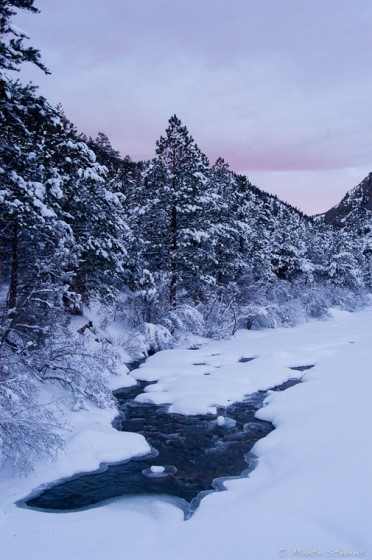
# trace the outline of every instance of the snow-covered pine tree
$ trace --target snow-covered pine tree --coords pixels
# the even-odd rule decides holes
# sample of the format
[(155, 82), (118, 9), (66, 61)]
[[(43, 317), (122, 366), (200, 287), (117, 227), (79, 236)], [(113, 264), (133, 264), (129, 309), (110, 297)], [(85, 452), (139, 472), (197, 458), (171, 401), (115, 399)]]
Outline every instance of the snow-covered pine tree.
[(244, 244), (246, 248), (244, 253), (251, 269), (254, 281), (264, 284), (268, 284), (272, 282), (275, 276), (272, 266), (272, 253), (273, 239), (275, 228), (275, 223), (271, 205), (268, 199), (260, 199), (256, 195), (250, 207), (251, 211), (250, 213), (252, 221), (251, 226), (252, 236), (249, 238), (250, 244), (246, 239)]
[(71, 228), (76, 242), (75, 251), (77, 262), (74, 272), (72, 291), (78, 293), (84, 303), (88, 303), (91, 297), (101, 297), (112, 301), (118, 287), (123, 281), (127, 251), (125, 245), (127, 227), (124, 217), (123, 206), (125, 198), (117, 181), (108, 179), (107, 168), (99, 164), (93, 151), (82, 141), (73, 125), (63, 117), (64, 130), (54, 159), (64, 180), (64, 193), (62, 205), (64, 218)]
[(279, 279), (292, 280), (297, 280), (301, 277), (305, 277), (310, 278), (312, 267), (307, 255), (307, 249), (305, 241), (306, 237), (306, 225), (304, 220), (301, 215), (292, 208), (282, 203), (276, 203), (277, 207), (275, 208), (273, 213), (276, 219), (276, 225), (272, 241), (271, 258), (272, 268), (274, 273)]
[(210, 203), (210, 169), (208, 161), (176, 115), (170, 118), (165, 136), (157, 142), (156, 157), (145, 170), (143, 184), (145, 205), (141, 210), (146, 218), (146, 260), (153, 269), (164, 272), (168, 275), (170, 307), (174, 307), (180, 300), (190, 298), (196, 300), (200, 299), (206, 286), (214, 283), (210, 265), (214, 257), (211, 248), (211, 230), (208, 218), (208, 210)]
[(87, 397), (100, 406), (110, 401), (111, 395), (102, 377), (102, 372), (111, 368), (112, 355), (100, 360), (101, 347), (87, 355), (82, 337), (69, 331), (65, 302), (78, 303), (77, 279), (80, 275), (86, 278), (90, 297), (98, 292), (97, 284), (107, 292), (122, 273), (124, 246), (121, 195), (107, 188), (103, 178), (105, 170), (95, 162), (95, 156), (78, 136), (61, 111), (53, 108), (42, 98), (37, 95), (34, 86), (23, 86), (9, 77), (9, 70), (15, 70), (22, 61), (28, 60), (42, 67), (37, 51), (23, 47), (24, 36), (9, 22), (17, 7), (35, 11), (32, 1), (6, 1), (0, 3), (0, 281), (0, 461), (9, 460), (18, 470), (30, 471), (34, 459), (52, 455), (62, 443), (51, 409), (38, 401), (39, 382), (58, 383), (70, 390), (79, 406)]
[(361, 288), (363, 284), (362, 256), (360, 239), (350, 231), (337, 227), (331, 233), (328, 239), (328, 254), (326, 270), (329, 281), (336, 286), (344, 287), (350, 290), (357, 290)]
[(372, 226), (369, 228), (367, 225), (364, 229), (362, 238), (360, 241), (360, 247), (362, 258), (362, 265), (363, 279), (367, 289), (372, 290)]
[(31, 46), (25, 46), (24, 41), (28, 39), (27, 35), (12, 23), (12, 19), (19, 9), (37, 14), (38, 10), (34, 5), (34, 0), (2, 0), (0, 6), (0, 69), (16, 71), (23, 62), (30, 62), (36, 65), (43, 70), (48, 73), (48, 71), (41, 60), (39, 51)]
[[(61, 204), (62, 193), (57, 172), (51, 162), (54, 146), (50, 139), (59, 137), (62, 129), (60, 120), (54, 110), (42, 97), (38, 97), (33, 86), (24, 86), (12, 80), (3, 73), (0, 78), (5, 94), (0, 100), (0, 240), (2, 250), (0, 259), (3, 287), (1, 345), (12, 344), (14, 349), (23, 344), (41, 342), (44, 324), (51, 310), (60, 305), (64, 285), (69, 281), (69, 267), (71, 263), (70, 249), (73, 241), (70, 229), (62, 217)], [(19, 64), (24, 53), (24, 60), (29, 60), (18, 41), (19, 52), (17, 56), (9, 54), (12, 65)], [(5, 8), (2, 17), (10, 11)]]
[(208, 211), (211, 228), (210, 234), (211, 240), (211, 249), (214, 253), (214, 264), (216, 283), (220, 286), (225, 286), (232, 282), (236, 281), (241, 269), (241, 264), (239, 256), (240, 246), (240, 237), (242, 233), (242, 223), (240, 219), (242, 210), (242, 201), (238, 193), (238, 189), (236, 177), (230, 170), (228, 165), (222, 158), (218, 158), (211, 170), (211, 185)]
[(18, 8), (34, 12), (33, 0), (5, 0), (0, 3), (0, 279), (1, 283), (0, 300), (0, 462), (8, 460), (17, 469), (27, 472), (31, 470), (33, 461), (44, 456), (52, 456), (63, 443), (61, 437), (54, 431), (58, 427), (49, 409), (37, 402), (38, 391), (33, 371), (27, 364), (29, 354), (42, 344), (48, 328), (48, 320), (59, 305), (69, 256), (67, 249), (72, 236), (58, 214), (60, 189), (44, 180), (44, 162), (40, 154), (45, 153), (44, 146), (47, 137), (56, 126), (49, 107), (43, 99), (36, 96), (34, 87), (21, 85), (10, 78), (9, 71), (17, 70), (22, 61), (30, 61), (46, 71), (35, 48), (24, 46), (26, 35), (15, 27), (11, 21)]
[(115, 173), (119, 170), (122, 162), (120, 152), (114, 149), (107, 135), (100, 131), (95, 139), (90, 138), (89, 140), (84, 138), (83, 139), (96, 155), (97, 161), (102, 165), (103, 165)]

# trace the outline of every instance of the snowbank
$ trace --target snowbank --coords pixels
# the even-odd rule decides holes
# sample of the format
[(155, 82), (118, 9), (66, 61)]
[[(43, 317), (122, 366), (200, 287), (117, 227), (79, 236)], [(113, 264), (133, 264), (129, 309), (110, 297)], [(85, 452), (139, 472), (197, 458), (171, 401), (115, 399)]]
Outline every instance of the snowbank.
[[(148, 360), (136, 374), (136, 378), (160, 380), (141, 398), (158, 399), (183, 412), (201, 411), (256, 390), (280, 383), (293, 374), (303, 375), (290, 367), (316, 364), (302, 376), (304, 381), (282, 393), (270, 393), (265, 407), (258, 412), (259, 417), (273, 422), (277, 428), (257, 444), (254, 449), (259, 458), (257, 467), (248, 478), (226, 481), (227, 492), (214, 493), (204, 498), (194, 516), (184, 523), (181, 510), (159, 498), (121, 498), (92, 509), (75, 513), (53, 514), (17, 508), (13, 502), (28, 493), (34, 486), (35, 478), (24, 481), (12, 479), (4, 473), (0, 489), (0, 539), (2, 543), (2, 557), (7, 560), (67, 560), (95, 560), (123, 556), (144, 560), (150, 556), (155, 560), (201, 560), (207, 557), (216, 560), (231, 558), (235, 560), (312, 557), (321, 558), (372, 558), (372, 542), (370, 529), (372, 505), (372, 453), (368, 443), (370, 439), (372, 379), (369, 368), (372, 361), (372, 307), (357, 313), (335, 312), (331, 321), (310, 323), (291, 329), (257, 332), (242, 332), (229, 341), (208, 343), (197, 351), (181, 349), (159, 353)], [(102, 433), (93, 436), (95, 418), (91, 418), (87, 448), (103, 441)], [(110, 454), (116, 442), (108, 439), (105, 453)], [(38, 474), (39, 480), (49, 480), (44, 466)], [(238, 362), (243, 357), (257, 356), (252, 362)], [(54, 467), (56, 473), (63, 471), (60, 460)], [(75, 440), (77, 454), (81, 443)], [(70, 453), (75, 453), (73, 440)]]

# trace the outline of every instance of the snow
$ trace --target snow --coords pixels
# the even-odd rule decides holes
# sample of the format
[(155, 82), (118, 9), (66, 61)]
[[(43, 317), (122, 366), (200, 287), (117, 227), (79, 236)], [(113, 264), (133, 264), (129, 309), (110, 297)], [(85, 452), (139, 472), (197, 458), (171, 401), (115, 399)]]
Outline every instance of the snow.
[(51, 209), (50, 209), (40, 200), (35, 198), (33, 201), (33, 205), (40, 210), (40, 213), (42, 217), (47, 218), (56, 217), (56, 216), (55, 212)]
[(174, 465), (159, 466), (154, 465), (149, 468), (144, 469), (142, 472), (143, 475), (149, 477), (154, 478), (159, 478), (166, 477), (174, 475), (177, 471), (176, 467), (172, 466)]
[(35, 196), (41, 200), (41, 202), (44, 198), (45, 194), (45, 187), (42, 183), (34, 181), (34, 182), (31, 183), (32, 187), (33, 187)]
[(47, 183), (51, 186), (50, 191), (53, 196), (57, 199), (59, 199), (59, 200), (63, 198), (63, 192), (60, 186), (62, 182), (60, 178), (52, 178), (47, 181)]
[[(277, 558), (316, 557), (321, 558), (372, 557), (371, 519), (372, 503), (372, 453), (370, 445), (372, 378), (370, 371), (372, 360), (372, 306), (356, 313), (334, 311), (330, 321), (315, 321), (290, 329), (239, 332), (229, 341), (205, 341), (199, 350), (193, 351), (182, 348), (160, 352), (150, 358), (133, 374), (136, 378), (158, 382), (142, 395), (152, 402), (163, 401), (184, 414), (209, 412), (218, 405), (244, 398), (244, 394), (276, 385), (295, 375), (302, 376), (303, 382), (281, 393), (271, 392), (257, 417), (274, 423), (277, 428), (254, 446), (258, 466), (245, 478), (227, 480), (224, 485), (229, 491), (212, 493), (202, 499), (199, 508), (191, 519), (184, 521), (182, 512), (171, 499), (138, 497), (119, 498), (87, 510), (62, 514), (35, 511), (17, 507), (14, 502), (24, 497), (37, 486), (89, 467), (94, 470), (101, 461), (112, 461), (145, 450), (145, 443), (134, 434), (116, 434), (109, 422), (115, 411), (92, 410), (75, 413), (75, 428), (64, 452), (55, 464), (43, 464), (31, 478), (21, 480), (3, 471), (0, 481), (0, 537), (2, 557), (7, 560), (50, 560), (115, 558), (121, 555), (142, 560), (151, 556), (155, 560), (200, 560), (204, 558), (244, 560), (269, 560)], [(315, 363), (313, 368), (302, 373), (288, 368)], [(257, 356), (251, 362), (238, 362), (242, 356)]]
[(8, 23), (8, 28), (15, 36), (23, 38), (30, 39), (29, 35), (23, 30), (19, 27), (12, 23)]
[(216, 422), (217, 426), (221, 427), (230, 428), (235, 427), (236, 425), (236, 420), (235, 420), (232, 418), (222, 416), (218, 416)]
[[(182, 414), (207, 414), (213, 406), (226, 406), (231, 402), (244, 399), (244, 395), (263, 389), (267, 389), (285, 381), (290, 377), (302, 376), (299, 372), (289, 371), (289, 367), (298, 363), (308, 363), (315, 358), (312, 351), (310, 359), (307, 351), (292, 353), (283, 350), (283, 341), (288, 335), (288, 329), (278, 329), (270, 334), (270, 353), (268, 346), (267, 333), (243, 331), (238, 332), (233, 339), (226, 341), (212, 341), (197, 351), (182, 349), (165, 350), (156, 354), (132, 374), (137, 380), (152, 381), (160, 380), (160, 383), (148, 387), (145, 392), (137, 397), (137, 401), (158, 404), (170, 404), (169, 411)], [(246, 363), (240, 362), (242, 352), (260, 357)]]
[(68, 472), (67, 465), (74, 464), (74, 472), (87, 472), (98, 469), (102, 463), (111, 463), (123, 461), (139, 455), (143, 455), (150, 452), (150, 448), (143, 437), (138, 434), (122, 432), (103, 428), (95, 426), (80, 429), (78, 433), (73, 435), (68, 441), (67, 448), (60, 463), (66, 465), (65, 472), (65, 477)]
[(90, 180), (103, 183), (105, 181), (104, 180), (95, 170), (90, 168), (85, 168), (87, 169), (79, 169), (77, 174), (87, 180)]
[(161, 466), (151, 466), (150, 469), (152, 473), (164, 473), (165, 469), (165, 467)]

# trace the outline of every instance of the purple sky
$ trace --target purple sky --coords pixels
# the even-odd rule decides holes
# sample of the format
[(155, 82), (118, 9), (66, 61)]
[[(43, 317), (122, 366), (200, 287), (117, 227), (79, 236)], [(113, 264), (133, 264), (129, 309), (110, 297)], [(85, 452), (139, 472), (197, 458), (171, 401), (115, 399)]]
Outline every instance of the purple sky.
[(53, 72), (47, 77), (29, 67), (22, 74), (40, 86), (40, 92), (53, 103), (61, 102), (67, 115), (81, 131), (95, 137), (100, 130), (108, 135), (114, 147), (135, 160), (154, 156), (155, 141), (165, 129), (170, 116), (176, 113), (212, 162), (219, 156), (224, 157), (234, 171), (247, 174), (253, 183), (310, 213), (321, 212), (338, 202), (347, 191), (361, 181), (372, 169), (372, 0), (199, 0), (35, 0), (41, 15), (20, 14), (14, 22), (29, 33), (32, 45), (41, 49), (44, 62)]

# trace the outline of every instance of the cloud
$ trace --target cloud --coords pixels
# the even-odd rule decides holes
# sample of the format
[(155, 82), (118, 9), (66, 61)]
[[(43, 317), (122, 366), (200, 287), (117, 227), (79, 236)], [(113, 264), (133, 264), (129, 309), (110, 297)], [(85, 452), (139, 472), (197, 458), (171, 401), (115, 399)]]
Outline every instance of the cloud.
[[(20, 25), (27, 29), (53, 72), (52, 77), (44, 78), (30, 70), (24, 74), (40, 84), (41, 92), (54, 103), (62, 102), (67, 114), (81, 130), (94, 135), (100, 130), (106, 132), (115, 146), (136, 160), (153, 156), (155, 141), (163, 131), (170, 115), (176, 113), (188, 127), (202, 149), (213, 160), (221, 154), (237, 172), (261, 173), (262, 188), (276, 190), (279, 196), (303, 189), (303, 201), (309, 195), (305, 179), (299, 182), (299, 171), (317, 181), (333, 172), (335, 182), (346, 168), (365, 172), (371, 162), (372, 96), (372, 78), (370, 70), (372, 3), (368, 0), (358, 0), (358, 8), (348, 0), (313, 0), (309, 2), (294, 0), (165, 0), (83, 0), (52, 3), (48, 0), (38, 0), (41, 16), (20, 16)], [(275, 171), (297, 186), (284, 191), (284, 180), (275, 180)]]

